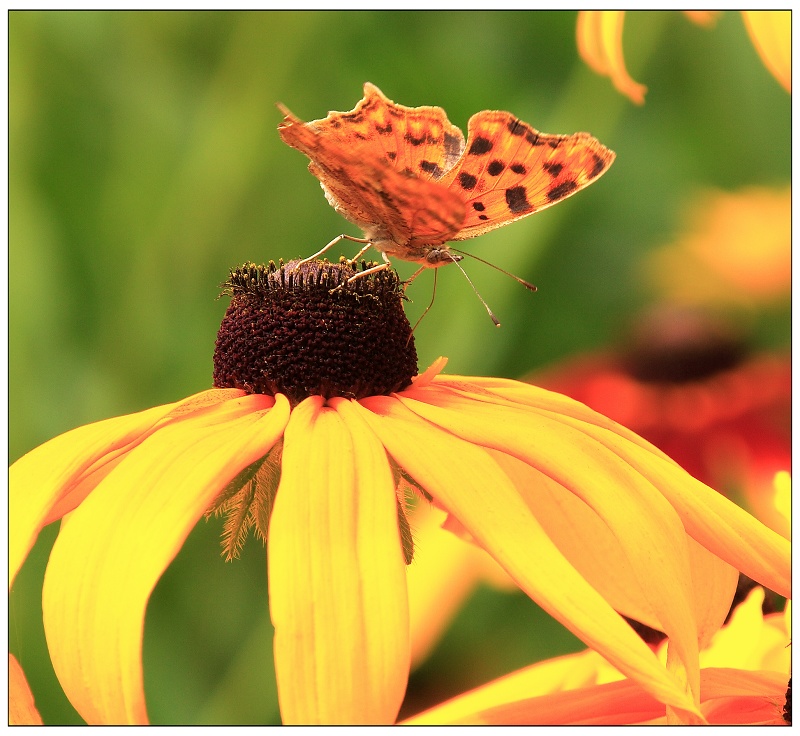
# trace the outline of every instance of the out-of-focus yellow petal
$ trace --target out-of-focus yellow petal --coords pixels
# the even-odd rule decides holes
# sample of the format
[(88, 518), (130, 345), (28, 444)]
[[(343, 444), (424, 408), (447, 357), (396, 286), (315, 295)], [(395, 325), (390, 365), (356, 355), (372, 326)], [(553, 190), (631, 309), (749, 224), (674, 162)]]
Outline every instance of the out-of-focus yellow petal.
[(403, 404), (419, 415), (468, 441), (512, 455), (540, 471), (581, 498), (609, 527), (617, 538), (629, 562), (629, 568), (637, 578), (639, 591), (659, 620), (658, 628), (669, 636), (687, 669), (688, 685), (696, 696), (698, 683), (697, 639), (690, 568), (685, 531), (676, 513), (652, 484), (603, 444), (558, 418), (526, 409), (475, 401), (433, 387), (423, 390), (410, 389), (399, 396)]
[(622, 47), (622, 37), (625, 11), (579, 11), (577, 25), (577, 42), (579, 53), (584, 60), (596, 73), (610, 77), (616, 89), (637, 104), (643, 104), (647, 87), (634, 81), (629, 75), (625, 66)]
[(240, 395), (241, 391), (217, 389), (203, 392), (182, 401), (157, 407), (137, 413), (101, 421), (74, 429), (52, 439), (18, 459), (9, 469), (9, 587), (43, 526), (74, 509), (121, 458), (153, 431), (160, 421), (168, 416), (204, 410), (216, 403)]
[(733, 192), (711, 191), (695, 196), (687, 217), (687, 226), (677, 240), (655, 250), (644, 264), (645, 275), (665, 297), (683, 304), (696, 305), (713, 304), (732, 304), (750, 307), (789, 300), (791, 285), (791, 191), (789, 187), (747, 187)]
[(433, 725), (459, 722), (485, 709), (489, 709), (499, 704), (570, 690), (623, 679), (622, 675), (608, 664), (601, 656), (591, 649), (544, 661), (522, 669), (467, 692), (403, 721), (400, 725)]
[(13, 726), (26, 725), (43, 725), (43, 721), (35, 705), (33, 696), (21, 666), (13, 655), (9, 653), (8, 689), (9, 705), (9, 725)]
[(788, 680), (791, 664), (791, 656), (790, 637), (781, 621), (782, 614), (775, 614), (765, 617), (761, 611), (765, 593), (761, 587), (752, 589), (744, 601), (735, 608), (728, 623), (714, 637), (709, 647), (701, 653), (701, 666), (706, 667), (720, 667), (753, 670), (773, 670), (785, 673)]
[[(454, 718), (438, 719), (436, 707), (406, 722), (414, 725), (435, 723), (501, 725), (666, 725), (665, 706), (643, 691), (639, 684), (628, 679), (574, 690), (492, 705), (486, 703), (480, 711), (451, 713)], [(720, 725), (730, 724), (777, 725), (782, 724), (781, 711), (786, 683), (780, 673), (714, 669), (703, 669), (700, 680), (702, 710), (709, 723)]]
[(714, 26), (721, 12), (722, 11), (684, 10), (683, 12), (686, 17), (696, 24), (706, 28)]
[(254, 395), (232, 400), (165, 425), (135, 448), (63, 523), (50, 556), (43, 587), (43, 617), (48, 646), (56, 674), (70, 702), (89, 724), (141, 724), (147, 722), (142, 683), (142, 642), (145, 608), (154, 586), (214, 497), (245, 467), (264, 455), (280, 437), (290, 415), (287, 400), (279, 394), (272, 409), (270, 397)]
[[(479, 690), (490, 689), (494, 682), (473, 692), (473, 703), (467, 702), (461, 707), (457, 700), (436, 707), (403, 723), (410, 725), (450, 724), (465, 725), (600, 725), (605, 726), (631, 724), (656, 718), (664, 714), (665, 705), (644, 691), (638, 683), (630, 680), (623, 680), (544, 695), (503, 701), (504, 692), (495, 692), (494, 696), (478, 698)], [(474, 710), (467, 710), (472, 703), (479, 706)]]
[[(627, 624), (564, 558), (542, 529), (507, 476), (488, 452), (422, 420), (394, 398), (375, 397), (362, 400), (362, 413), (394, 459), (443, 506), (459, 520), (467, 530), (506, 570), (517, 583), (542, 607), (622, 671), (637, 679), (661, 700), (692, 711), (694, 706), (681, 687), (662, 667), (654, 668), (652, 653)], [(460, 412), (460, 419), (470, 421)]]
[(774, 482), (775, 492), (774, 503), (776, 510), (791, 524), (791, 476), (789, 472), (785, 471), (780, 471), (775, 475)]
[(516, 589), (515, 584), (488, 554), (482, 548), (464, 541), (441, 527), (447, 515), (434, 507), (419, 503), (409, 519), (413, 531), (415, 551), (413, 562), (407, 567), (412, 669), (425, 659), (465, 601), (481, 581)]
[(744, 22), (753, 43), (766, 67), (787, 91), (791, 93), (791, 11), (771, 11), (742, 11)]
[[(736, 669), (706, 668), (701, 671), (701, 709), (711, 725), (785, 725), (781, 713), (784, 701), (788, 677), (777, 672), (740, 670)], [(645, 725), (664, 725), (666, 719), (661, 718), (647, 721)]]
[(281, 479), (269, 527), (268, 552), (270, 610), (275, 631), (274, 654), (281, 714), (284, 724), (387, 724), (395, 721), (403, 698), (409, 670), (408, 615), (406, 584), (393, 478), (384, 449), (360, 419), (354, 416), (348, 400), (330, 401), (337, 409), (323, 408), (320, 397), (312, 397), (295, 408), (285, 435)]

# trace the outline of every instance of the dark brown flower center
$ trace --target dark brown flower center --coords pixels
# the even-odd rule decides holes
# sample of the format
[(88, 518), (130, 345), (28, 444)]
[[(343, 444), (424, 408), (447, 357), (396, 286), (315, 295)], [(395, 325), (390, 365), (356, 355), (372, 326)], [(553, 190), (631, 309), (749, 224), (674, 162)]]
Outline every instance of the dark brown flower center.
[[(299, 266), (296, 261), (265, 266), (248, 263), (232, 271), (224, 287), (231, 300), (218, 333), (214, 357), (214, 387), (239, 388), (251, 393), (285, 394), (293, 405), (310, 396), (359, 398), (390, 393), (407, 387), (417, 372), (417, 357), (410, 326), (402, 307), (403, 291), (397, 274), (391, 270), (383, 270), (348, 281), (360, 271), (343, 259), (337, 264), (316, 260)], [(361, 271), (378, 264), (361, 263)]]

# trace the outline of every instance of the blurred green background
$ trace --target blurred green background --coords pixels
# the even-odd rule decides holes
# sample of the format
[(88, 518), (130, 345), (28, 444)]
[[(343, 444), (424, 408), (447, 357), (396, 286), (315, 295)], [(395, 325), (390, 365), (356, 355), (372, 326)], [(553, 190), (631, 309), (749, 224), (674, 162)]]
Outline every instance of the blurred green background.
[[(439, 355), (449, 356), (448, 372), (512, 377), (614, 341), (636, 312), (653, 298), (638, 269), (642, 256), (676, 236), (687, 204), (705, 187), (784, 186), (790, 181), (791, 99), (760, 62), (737, 12), (724, 12), (713, 29), (699, 28), (677, 12), (631, 13), (626, 21), (625, 54), (630, 75), (649, 86), (645, 106), (634, 106), (580, 60), (575, 44), (575, 12), (13, 12), (9, 13), (9, 452), (11, 461), (44, 441), (77, 425), (166, 403), (210, 387), (215, 334), (227, 303), (216, 298), (231, 265), (310, 255), (339, 232), (361, 234), (328, 206), (304, 156), (279, 141), (277, 100), (306, 121), (355, 106), (369, 80), (402, 105), (439, 104), (463, 130), (470, 115), (482, 109), (506, 109), (547, 133), (590, 131), (619, 155), (610, 172), (588, 190), (540, 214), (465, 244), (467, 250), (539, 285), (535, 296), (479, 262), (463, 263), (504, 326), (497, 330), (457, 269), (441, 270), (435, 305), (415, 334), (421, 370)], [(262, 545), (251, 539), (240, 561), (226, 565), (219, 554), (220, 520), (200, 524), (154, 592), (145, 626), (145, 672), (149, 714), (154, 723), (278, 723)], [(525, 597), (480, 588), (428, 661), (410, 680), (408, 713), (528, 663), (582, 647)], [(46, 528), (14, 586), (9, 609), (10, 650), (20, 658), (46, 723), (81, 723), (52, 675), (41, 625), (40, 585), (56, 528)], [(789, 305), (760, 316), (753, 338), (770, 348), (789, 345)], [(432, 277), (426, 273), (414, 285), (408, 310), (412, 323), (429, 302)], [(395, 263), (404, 278), (414, 270), (411, 264)]]

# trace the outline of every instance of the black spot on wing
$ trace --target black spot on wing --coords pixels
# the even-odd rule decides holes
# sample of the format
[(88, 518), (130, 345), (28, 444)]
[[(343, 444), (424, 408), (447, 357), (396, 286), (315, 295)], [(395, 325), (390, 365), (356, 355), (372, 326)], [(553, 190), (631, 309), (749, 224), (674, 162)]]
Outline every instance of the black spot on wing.
[(505, 169), (505, 165), (501, 161), (497, 160), (493, 160), (489, 165), (487, 169), (488, 174), (492, 176), (498, 176)]
[(395, 151), (391, 151), (386, 153), (387, 157), (390, 161), (394, 161), (397, 157), (397, 153)]
[(473, 142), (468, 152), (471, 155), (483, 155), (489, 152), (493, 146), (492, 141), (478, 135)]
[(343, 113), (340, 117), (351, 122), (356, 123), (363, 121), (363, 109), (362, 111), (347, 113)]
[(505, 197), (508, 207), (512, 214), (520, 214), (532, 211), (532, 207), (527, 199), (525, 187), (520, 186), (507, 189), (505, 193)]
[(600, 174), (606, 167), (606, 161), (601, 157), (595, 153), (592, 153), (594, 164), (592, 170), (589, 172), (588, 177), (590, 179), (594, 178)]
[(484, 215), (479, 215), (478, 218), (480, 220), (484, 220), (484, 221), (489, 219), (488, 216)]
[(376, 123), (375, 128), (378, 133), (382, 135), (390, 135), (393, 131), (393, 127), (390, 121), (384, 126), (379, 125), (381, 124)]
[(543, 145), (543, 142), (538, 134), (531, 130), (526, 131), (525, 139), (530, 145), (535, 147)]
[(510, 133), (515, 136), (521, 136), (525, 134), (528, 129), (526, 125), (521, 121), (517, 119), (509, 122), (507, 126)]
[(429, 174), (434, 178), (440, 178), (443, 173), (442, 169), (435, 162), (424, 160), (420, 162), (419, 166), (421, 170)]
[(478, 201), (476, 201), (472, 203), (472, 207), (477, 211), (481, 212), (485, 210), (485, 206), (482, 202)]
[(458, 176), (459, 183), (463, 189), (468, 190), (473, 190), (477, 183), (477, 178), (473, 175), (466, 172), (461, 172)]
[(406, 132), (404, 137), (405, 141), (409, 143), (413, 146), (418, 146), (425, 142), (427, 137), (424, 133), (419, 137), (414, 137), (410, 132)]
[(547, 196), (551, 202), (556, 201), (568, 195), (577, 189), (577, 183), (571, 180), (567, 180), (549, 190)]
[(553, 149), (557, 149), (563, 142), (564, 138), (553, 138), (548, 141), (548, 145)]
[(514, 163), (509, 167), (513, 172), (521, 175), (526, 173), (527, 169), (524, 164), (520, 163)]
[(561, 172), (563, 168), (563, 164), (554, 162), (545, 162), (542, 166), (543, 169), (554, 178), (558, 176)]

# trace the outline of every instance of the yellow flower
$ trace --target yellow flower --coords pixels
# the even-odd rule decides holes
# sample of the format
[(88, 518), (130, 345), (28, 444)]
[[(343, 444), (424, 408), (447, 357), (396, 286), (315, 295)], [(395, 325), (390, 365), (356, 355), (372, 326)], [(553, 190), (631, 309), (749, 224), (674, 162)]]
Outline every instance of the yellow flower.
[(791, 286), (791, 192), (789, 188), (748, 187), (734, 192), (709, 191), (695, 197), (688, 212), (685, 230), (674, 242), (656, 250), (645, 264), (646, 276), (664, 296), (677, 303), (693, 305), (732, 305), (752, 307), (788, 300)]
[[(609, 725), (666, 723), (665, 706), (654, 699), (637, 684), (626, 679), (595, 652), (586, 650), (529, 666), (450, 700), (404, 721), (408, 725), (474, 724), (493, 725)], [(707, 649), (701, 652), (700, 709), (709, 724), (784, 724), (783, 707), (791, 663), (790, 650), (789, 611), (763, 616), (761, 608), (764, 590), (756, 587), (734, 611), (729, 622), (716, 633)], [(666, 660), (666, 646), (662, 645), (658, 656)]]
[[(598, 74), (610, 77), (616, 89), (637, 104), (643, 104), (647, 87), (634, 81), (626, 70), (622, 47), (622, 34), (626, 11), (579, 11), (577, 25), (577, 41), (579, 53), (586, 63)], [(791, 92), (791, 11), (742, 11), (745, 24), (755, 47), (765, 65), (787, 91)], [(719, 11), (685, 11), (686, 16), (699, 25), (708, 26), (713, 24)]]
[[(440, 375), (444, 359), (416, 378), (416, 357), (396, 274), (383, 271), (361, 279), (347, 266), (314, 263), (278, 269), (248, 266), (233, 272), (228, 286), (233, 298), (216, 341), (215, 388), (172, 404), (74, 429), (29, 452), (10, 468), (9, 578), (11, 583), (44, 524), (61, 519), (61, 528), (47, 563), (42, 604), (48, 645), (57, 677), (72, 704), (88, 723), (147, 723), (141, 656), (144, 620), (150, 593), (198, 520), (211, 509), (227, 508), (242, 524), (228, 527), (230, 545), (250, 522), (267, 537), (269, 607), (275, 630), (274, 657), (283, 723), (392, 723), (398, 714), (407, 681), (410, 655), (406, 562), (410, 554), (404, 508), (397, 486), (409, 485), (434, 500), (535, 601), (653, 697), (687, 719), (699, 717), (699, 650), (722, 625), (740, 570), (779, 593), (789, 595), (789, 543), (699, 481), (635, 434), (568, 398), (512, 380)], [(670, 639), (670, 658), (664, 667), (619, 613), (666, 632)]]

